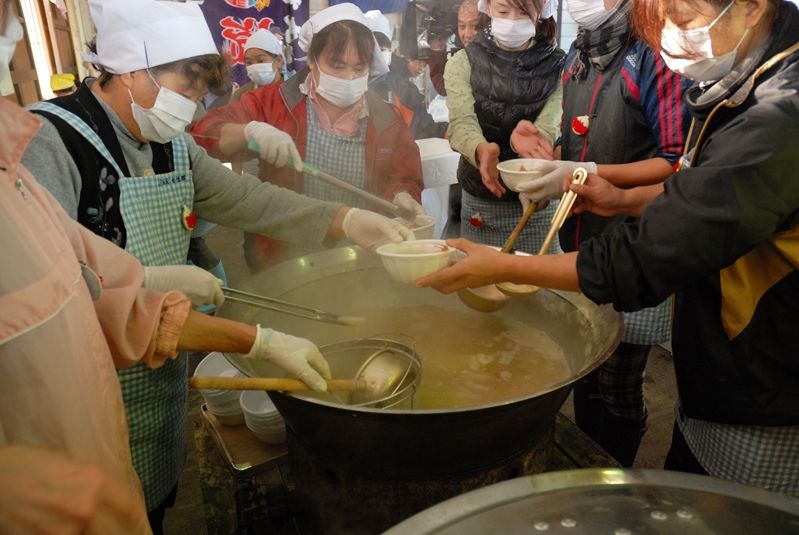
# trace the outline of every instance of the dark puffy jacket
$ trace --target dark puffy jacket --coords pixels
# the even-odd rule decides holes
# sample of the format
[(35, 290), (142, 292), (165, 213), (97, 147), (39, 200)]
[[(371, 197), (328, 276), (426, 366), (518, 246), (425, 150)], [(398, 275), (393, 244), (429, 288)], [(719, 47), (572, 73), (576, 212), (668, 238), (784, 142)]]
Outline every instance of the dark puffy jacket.
[[(580, 287), (596, 303), (613, 302), (617, 309), (628, 311), (654, 306), (676, 291), (672, 344), (680, 399), (688, 418), (732, 424), (774, 426), (799, 425), (799, 270), (799, 23), (799, 13), (795, 5), (782, 1), (780, 15), (764, 42), (724, 79), (708, 89), (694, 86), (686, 94), (685, 102), (695, 119), (694, 136), (705, 130), (692, 152), (691, 168), (683, 168), (666, 180), (664, 193), (649, 203), (638, 222), (621, 224), (606, 235), (581, 243), (577, 263)], [(792, 54), (775, 59), (770, 68), (758, 71), (767, 61), (796, 45)]]
[[(565, 59), (565, 53), (553, 44), (538, 42), (526, 50), (512, 52), (501, 49), (489, 35), (489, 30), (485, 29), (479, 33), (473, 42), (465, 49), (471, 65), (471, 85), (475, 103), (475, 112), (486, 141), (499, 144), (500, 150), (499, 161), (517, 158), (510, 146), (510, 135), (520, 120), (535, 121), (549, 98), (561, 82), (561, 74)], [(483, 185), (479, 170), (472, 166), (465, 158), (461, 158), (457, 176), (464, 190), (478, 198), (493, 200), (498, 198)], [(518, 194), (509, 190), (500, 200), (507, 202), (518, 202)]]

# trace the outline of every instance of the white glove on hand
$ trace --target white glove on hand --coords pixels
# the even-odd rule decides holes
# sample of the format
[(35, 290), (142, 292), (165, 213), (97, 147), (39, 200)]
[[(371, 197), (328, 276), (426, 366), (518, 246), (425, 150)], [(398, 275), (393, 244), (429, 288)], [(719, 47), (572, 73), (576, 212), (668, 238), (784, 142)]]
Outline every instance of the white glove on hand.
[(293, 160), (295, 170), (299, 172), (303, 170), (301, 157), (297, 149), (291, 136), (277, 128), (262, 122), (252, 121), (246, 125), (244, 132), (248, 140), (254, 141), (259, 145), (261, 158), (277, 167), (281, 167), (286, 165), (286, 159), (290, 156)]
[(331, 378), (329, 365), (322, 356), (316, 345), (306, 339), (296, 337), (275, 331), (270, 328), (262, 328), (258, 324), (256, 339), (249, 353), (244, 357), (259, 360), (266, 360), (296, 377), (318, 392), (327, 392), (327, 386), (325, 379)]
[(519, 199), (525, 211), (531, 202), (537, 202), (542, 205), (539, 209), (545, 206), (543, 202), (555, 198), (560, 198), (563, 194), (563, 179), (574, 172), (578, 167), (583, 167), (590, 173), (597, 174), (597, 165), (593, 162), (576, 162), (560, 160), (554, 160), (532, 165), (532, 169), (546, 173), (541, 178), (519, 183), (516, 189), (520, 191)]
[(370, 211), (353, 208), (347, 212), (342, 223), (343, 232), (348, 239), (366, 249), (373, 251), (382, 245), (389, 243), (397, 243), (415, 239), (414, 233), (399, 222)]
[(207, 271), (196, 266), (182, 265), (166, 266), (144, 267), (145, 273), (143, 287), (149, 289), (165, 293), (174, 290), (178, 291), (186, 295), (194, 307), (211, 304), (221, 306), (225, 299), (221, 288), (223, 281), (217, 278)]
[(406, 192), (399, 192), (394, 198), (392, 202), (399, 207), (404, 208), (418, 215), (425, 216), (428, 214), (420, 203), (416, 202), (410, 194)]

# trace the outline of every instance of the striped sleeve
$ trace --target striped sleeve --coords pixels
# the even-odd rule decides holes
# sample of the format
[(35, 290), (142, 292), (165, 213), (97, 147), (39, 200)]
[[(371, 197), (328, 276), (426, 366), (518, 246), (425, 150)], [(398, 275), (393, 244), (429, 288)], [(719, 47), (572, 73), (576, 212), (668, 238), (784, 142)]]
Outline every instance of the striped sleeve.
[(653, 135), (658, 144), (658, 155), (674, 165), (682, 154), (690, 123), (690, 115), (687, 108), (683, 103), (683, 93), (693, 83), (673, 72), (667, 67), (660, 54), (654, 52), (640, 42), (627, 59), (622, 70), (628, 92), (639, 102)]

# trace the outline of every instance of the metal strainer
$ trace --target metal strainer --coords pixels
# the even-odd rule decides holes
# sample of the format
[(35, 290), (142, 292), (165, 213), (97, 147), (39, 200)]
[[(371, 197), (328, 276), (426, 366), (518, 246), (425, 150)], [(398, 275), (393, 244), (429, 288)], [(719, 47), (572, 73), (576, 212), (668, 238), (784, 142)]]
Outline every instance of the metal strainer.
[[(414, 395), (421, 380), (422, 372), (422, 363), (414, 348), (416, 343), (411, 337), (395, 333), (387, 333), (368, 338), (338, 342), (319, 347), (320, 351), (330, 365), (333, 376), (341, 377), (353, 376), (359, 384), (358, 388), (342, 398), (332, 392), (327, 393), (340, 403), (351, 406), (378, 408), (414, 408)], [(381, 337), (385, 336), (400, 337), (409, 341), (410, 345), (394, 340)]]

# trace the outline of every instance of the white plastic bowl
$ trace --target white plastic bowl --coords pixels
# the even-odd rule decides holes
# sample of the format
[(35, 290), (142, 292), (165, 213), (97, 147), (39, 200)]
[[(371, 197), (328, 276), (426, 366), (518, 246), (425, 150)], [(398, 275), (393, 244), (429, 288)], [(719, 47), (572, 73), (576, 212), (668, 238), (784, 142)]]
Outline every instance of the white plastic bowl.
[(223, 424), (229, 426), (237, 426), (245, 423), (245, 417), (239, 403), (240, 392), (233, 391), (237, 394), (237, 397), (231, 401), (219, 404), (216, 404), (212, 402), (206, 401), (206, 405), (209, 411)]
[(264, 443), (273, 444), (281, 444), (286, 441), (285, 422), (265, 391), (244, 391), (239, 401), (246, 425), (255, 436)]
[(414, 223), (410, 223), (406, 220), (401, 218), (395, 218), (394, 220), (413, 230), (416, 240), (428, 239), (432, 239), (434, 234), (437, 221), (436, 217), (428, 216), (417, 216)]
[(500, 162), (497, 166), (503, 181), (507, 187), (513, 191), (518, 192), (517, 185), (521, 183), (539, 178), (545, 174), (540, 171), (521, 171), (520, 168), (530, 169), (530, 167), (547, 161), (539, 159), (515, 159)]
[(429, 240), (408, 241), (396, 244), (387, 244), (378, 248), (376, 252), (381, 256), (384, 267), (393, 279), (401, 283), (413, 284), (419, 279), (447, 267), (455, 249), (446, 245), (444, 240)]
[[(227, 359), (221, 352), (212, 352), (207, 355), (198, 365), (194, 373), (195, 376), (241, 377), (244, 377)], [(229, 404), (237, 405), (240, 393), (236, 391), (220, 390), (199, 390), (207, 404), (217, 406)]]

